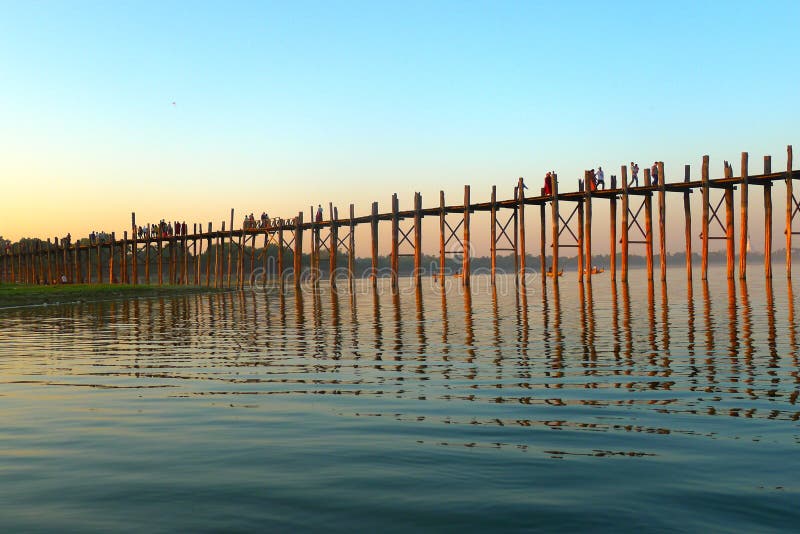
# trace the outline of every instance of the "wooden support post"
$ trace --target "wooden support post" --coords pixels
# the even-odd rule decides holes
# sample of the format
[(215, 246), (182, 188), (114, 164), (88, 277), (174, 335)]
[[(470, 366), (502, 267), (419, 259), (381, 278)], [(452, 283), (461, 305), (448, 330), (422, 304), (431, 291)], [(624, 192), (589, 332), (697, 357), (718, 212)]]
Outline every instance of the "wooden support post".
[(183, 274), (182, 276), (184, 285), (189, 285), (189, 258), (188, 241), (188, 237), (183, 231), (184, 226), (185, 228), (185, 223), (184, 223), (181, 230), (182, 234), (181, 238), (182, 242), (183, 268)]
[(628, 190), (627, 167), (621, 165), (622, 193), (622, 198), (621, 239), (621, 276), (622, 282), (628, 282), (628, 263), (629, 241), (629, 199)]
[(214, 281), (214, 287), (217, 288), (224, 284), (224, 280), (222, 280), (224, 257), (224, 248), (223, 250), (225, 227), (225, 221), (221, 221), (221, 230), (217, 233), (217, 237), (215, 250)]
[[(764, 227), (764, 236), (765, 240), (764, 249), (764, 262), (765, 276), (768, 280), (772, 278), (772, 241), (773, 243), (772, 232), (773, 221), (772, 212), (772, 182), (768, 181), (764, 183), (763, 191), (764, 195), (764, 214), (765, 218)], [(764, 174), (771, 174), (771, 156), (764, 156)]]
[[(115, 253), (115, 245), (116, 241), (114, 231), (111, 234), (111, 240), (109, 244), (109, 284), (114, 284), (116, 280), (114, 275)], [(65, 275), (66, 273), (66, 262), (64, 262), (65, 266)]]
[(129, 283), (128, 274), (128, 234), (125, 230), (123, 234), (122, 249), (121, 248), (122, 255), (122, 261), (121, 266), (122, 270), (121, 277), (121, 282), (125, 284)]
[(208, 228), (206, 246), (206, 279), (205, 283), (206, 287), (210, 287), (211, 263), (212, 237), (211, 235), (212, 231), (212, 222), (208, 222)]
[(525, 216), (525, 195), (524, 191), (525, 187), (524, 180), (521, 176), (518, 180), (517, 191), (518, 196), (517, 200), (518, 204), (519, 236), (518, 246), (520, 262), (519, 263), (519, 279), (522, 286), (524, 288), (526, 269), (526, 239)]
[(51, 250), (52, 246), (50, 238), (48, 238), (47, 243), (46, 251), (47, 273), (47, 284), (52, 283), (53, 279), (52, 273), (51, 258)]
[(330, 224), (329, 241), (329, 277), (331, 287), (335, 288), (336, 284), (338, 245), (338, 210), (333, 207), (332, 203), (329, 203)]
[(97, 283), (102, 285), (103, 281), (102, 266), (102, 262), (101, 258), (102, 256), (101, 252), (102, 250), (99, 235), (96, 237), (97, 241), (97, 247), (96, 245), (97, 253), (97, 266), (96, 264), (97, 272), (97, 276), (98, 278)]
[(748, 152), (742, 152), (741, 157), (741, 174), (740, 197), (740, 217), (741, 225), (740, 229), (739, 254), (739, 278), (742, 280), (746, 279), (747, 263), (747, 248), (749, 236), (748, 205), (749, 200), (748, 183)]
[[(32, 272), (31, 280), (33, 284), (38, 284), (41, 282), (40, 278), (40, 274), (39, 261), (41, 249), (41, 241), (37, 240), (32, 248), (31, 267), (31, 274)], [(65, 269), (66, 272), (66, 266)]]
[[(688, 189), (683, 192), (683, 200), (685, 224), (685, 250), (686, 272), (687, 280), (691, 283), (692, 277), (692, 261), (691, 214), (690, 195), (691, 193)], [(686, 164), (684, 168), (685, 170), (684, 182), (689, 182), (691, 174), (690, 165)]]
[(352, 292), (352, 287), (354, 275), (355, 261), (355, 223), (354, 221), (355, 217), (354, 204), (350, 204), (349, 231), (348, 260), (348, 278), (351, 290)]
[[(584, 200), (579, 200), (577, 208), (578, 225), (577, 232), (577, 251), (578, 273), (578, 281), (582, 283), (584, 279), (585, 262), (584, 261), (585, 256), (584, 253), (585, 242), (584, 235)], [(584, 187), (588, 186), (584, 181)]]
[(238, 235), (237, 250), (236, 289), (243, 289), (244, 251), (246, 244), (246, 238), (244, 235), (244, 229), (242, 229)]
[(320, 266), (321, 248), (321, 225), (312, 214), (311, 224), (312, 234), (312, 254), (311, 258), (312, 262), (311, 269), (311, 279), (313, 284), (318, 284), (321, 276)]
[(657, 162), (659, 190), (658, 188), (659, 228), (659, 243), (660, 265), (660, 281), (666, 282), (666, 226), (665, 222), (666, 210), (665, 200), (666, 184), (664, 166), (663, 162)]
[(200, 286), (201, 268), (201, 263), (200, 258), (202, 254), (202, 241), (200, 238), (200, 249), (198, 252), (198, 237), (199, 233), (202, 233), (202, 225), (193, 222), (193, 225), (192, 255), (195, 263), (194, 266), (194, 286)]
[(293, 274), (295, 286), (296, 288), (300, 288), (302, 263), (302, 235), (303, 215), (302, 211), (300, 211), (295, 221), (294, 253), (293, 262)]
[(228, 246), (227, 261), (227, 287), (230, 288), (231, 286), (232, 260), (233, 233), (234, 225), (234, 210), (235, 209), (231, 208), (230, 224), (228, 240), (229, 242)]
[(131, 212), (132, 232), (132, 274), (131, 279), (132, 285), (136, 286), (138, 283), (138, 238), (139, 240), (138, 228), (136, 224), (136, 217), (135, 212)]
[(399, 202), (396, 193), (392, 195), (391, 204), (391, 252), (390, 256), (391, 280), (392, 289), (395, 290), (398, 288), (398, 277), (399, 263), (398, 250), (399, 218), (398, 220)]
[(591, 283), (592, 277), (593, 258), (592, 257), (592, 199), (591, 194), (592, 188), (590, 185), (593, 178), (590, 171), (586, 174), (587, 182), (585, 179), (585, 195), (584, 199), (585, 207), (585, 226), (584, 235), (586, 267), (587, 282)]
[(277, 273), (279, 280), (279, 284), (282, 287), (285, 275), (284, 268), (284, 221), (280, 219), (278, 227), (278, 240), (277, 263)]
[(373, 202), (370, 222), (371, 234), (371, 277), (373, 289), (377, 288), (378, 260), (378, 202)]
[(709, 156), (704, 154), (701, 172), (701, 178), (702, 184), (701, 188), (702, 200), (702, 227), (701, 234), (702, 238), (701, 255), (701, 280), (706, 281), (708, 272), (709, 219)]
[(733, 278), (735, 273), (735, 253), (734, 230), (734, 214), (733, 185), (725, 189), (724, 197), (726, 212), (726, 249), (727, 277), (729, 280)]
[(496, 185), (493, 185), (491, 195), (490, 226), (490, 243), (491, 283), (493, 287), (496, 285), (496, 267), (497, 245), (497, 215), (496, 192)]
[(558, 183), (557, 176), (554, 172), (552, 175), (552, 190), (553, 194), (551, 204), (551, 220), (552, 242), (552, 268), (554, 286), (558, 286), (559, 261), (559, 217), (558, 194)]
[[(645, 209), (646, 252), (647, 272), (647, 278), (649, 282), (653, 282), (653, 239), (652, 216), (652, 193), (647, 193), (644, 199)], [(649, 173), (645, 171), (645, 178), (649, 179)]]
[(178, 276), (177, 275), (177, 239), (175, 236), (173, 228), (173, 235), (168, 238), (169, 251), (168, 258), (168, 271), (169, 283), (173, 285), (176, 284)]
[(471, 209), (470, 202), (470, 186), (465, 184), (464, 195), (464, 229), (462, 279), (462, 285), (466, 287), (470, 287), (470, 275), (471, 273), (470, 258), (471, 251), (470, 246), (470, 213)]
[(785, 227), (786, 249), (786, 274), (787, 278), (791, 279), (792, 267), (792, 225), (794, 201), (793, 191), (792, 168), (793, 164), (792, 159), (792, 145), (787, 145), (787, 172), (785, 181), (786, 187), (786, 222)]
[[(616, 225), (617, 215), (617, 197), (615, 195), (610, 198), (609, 208), (610, 228), (610, 247), (609, 251), (610, 259), (610, 277), (612, 282), (616, 282), (616, 265), (617, 243), (617, 229)], [(610, 188), (613, 190), (617, 190), (617, 180), (616, 175), (611, 175), (611, 184)]]
[(414, 284), (416, 288), (421, 288), (421, 273), (422, 267), (421, 263), (422, 259), (422, 198), (421, 193), (415, 193), (414, 210)]
[(445, 200), (444, 191), (440, 191), (440, 208), (439, 212), (440, 242), (439, 267), (439, 275), (438, 279), (441, 287), (444, 287), (445, 282), (444, 278), (445, 274), (446, 257), (446, 252), (445, 247), (446, 243), (445, 234), (446, 221)]
[(163, 285), (163, 246), (163, 233), (159, 227), (159, 234), (156, 241), (157, 247), (156, 254), (157, 252), (157, 262), (158, 260), (157, 268), (158, 284), (159, 286)]
[(541, 282), (544, 287), (546, 284), (546, 212), (545, 204), (541, 203), (539, 206), (540, 210), (540, 272)]

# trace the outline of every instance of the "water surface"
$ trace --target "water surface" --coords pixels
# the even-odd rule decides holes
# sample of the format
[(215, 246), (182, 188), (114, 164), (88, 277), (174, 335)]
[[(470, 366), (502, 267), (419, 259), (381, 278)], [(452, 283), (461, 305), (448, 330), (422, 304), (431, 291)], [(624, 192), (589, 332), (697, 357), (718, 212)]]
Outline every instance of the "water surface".
[(419, 293), (405, 285), (397, 295), (384, 282), (375, 294), (368, 286), (311, 289), (255, 290), (219, 294), (0, 310), (0, 396), (4, 424), (0, 434), (0, 525), (5, 530), (153, 531), (269, 530), (620, 530), (791, 530), (800, 520), (800, 452), (797, 299), (782, 276), (769, 285), (755, 272), (747, 284), (727, 283), (722, 270), (713, 270), (710, 283), (685, 284), (683, 270), (675, 269), (666, 284), (648, 284), (642, 271), (633, 271), (630, 284), (611, 284), (606, 272), (581, 287), (568, 272), (557, 291), (532, 280), (522, 296), (505, 277), (495, 292), (484, 277), (475, 277), (471, 294), (458, 291), (456, 279), (445, 294), (427, 283)]

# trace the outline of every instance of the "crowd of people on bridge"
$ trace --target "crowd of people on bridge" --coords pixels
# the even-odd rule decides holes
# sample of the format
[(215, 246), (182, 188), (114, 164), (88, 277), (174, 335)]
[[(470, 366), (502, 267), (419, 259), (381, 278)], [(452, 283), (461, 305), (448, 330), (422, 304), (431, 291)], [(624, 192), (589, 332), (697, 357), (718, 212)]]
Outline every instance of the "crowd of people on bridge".
[(158, 223), (150, 225), (140, 226), (137, 229), (137, 239), (159, 238), (163, 238), (187, 235), (187, 227), (186, 222), (175, 221), (174, 222), (168, 222), (163, 219)]

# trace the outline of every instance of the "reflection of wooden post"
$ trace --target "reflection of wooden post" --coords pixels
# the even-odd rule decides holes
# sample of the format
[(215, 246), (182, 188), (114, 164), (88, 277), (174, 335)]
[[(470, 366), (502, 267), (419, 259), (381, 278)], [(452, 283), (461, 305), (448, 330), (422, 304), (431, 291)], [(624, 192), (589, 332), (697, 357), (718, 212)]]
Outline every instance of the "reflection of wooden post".
[(416, 193), (414, 203), (414, 280), (416, 289), (421, 287), (421, 276), (422, 242), (422, 231), (421, 224), (422, 216), (421, 212), (422, 208), (422, 200), (421, 193)]
[(440, 209), (439, 213), (440, 219), (440, 246), (439, 269), (439, 278), (440, 286), (444, 286), (445, 283), (444, 279), (445, 269), (445, 255), (446, 251), (445, 248), (446, 242), (445, 237), (446, 217), (444, 192), (440, 190)]
[(740, 201), (740, 217), (741, 223), (739, 247), (740, 245), (739, 258), (739, 278), (743, 280), (746, 278), (747, 265), (746, 264), (747, 260), (748, 226), (748, 195), (748, 152), (742, 152), (741, 157), (741, 178)]
[(399, 206), (399, 202), (396, 193), (392, 195), (391, 206), (391, 254), (390, 258), (391, 274), (391, 282), (392, 288), (396, 290), (398, 286), (399, 256), (399, 245), (398, 241), (399, 235), (399, 220), (398, 216)]
[(553, 193), (551, 205), (551, 219), (552, 241), (552, 264), (551, 268), (553, 273), (554, 286), (558, 286), (558, 275), (559, 269), (558, 265), (559, 247), (559, 218), (558, 195), (558, 183), (557, 176), (554, 172), (552, 175), (552, 189)]
[(295, 231), (294, 241), (293, 268), (293, 275), (295, 287), (299, 289), (301, 281), (302, 257), (303, 250), (302, 246), (303, 222), (303, 214), (300, 210), (295, 221), (294, 233)]
[(373, 201), (372, 208), (372, 212), (370, 221), (371, 227), (371, 239), (372, 269), (371, 275), (373, 288), (377, 288), (377, 275), (378, 253), (378, 203)]
[[(652, 282), (653, 278), (653, 241), (652, 218), (652, 193), (648, 192), (644, 198), (645, 208), (645, 228), (646, 234), (645, 238), (646, 246), (646, 251), (647, 271), (648, 281)], [(649, 173), (645, 172), (645, 178), (649, 179)]]
[(792, 173), (792, 145), (787, 145), (787, 172), (785, 181), (786, 187), (786, 223), (785, 227), (786, 247), (786, 272), (787, 278), (791, 279), (792, 265), (792, 219), (794, 203)]
[(331, 287), (336, 287), (336, 274), (337, 266), (338, 244), (338, 210), (333, 207), (332, 203), (329, 203), (330, 224), (329, 243), (329, 274)]
[(657, 162), (659, 188), (658, 192), (659, 222), (660, 272), (660, 279), (662, 282), (666, 281), (666, 251), (665, 208), (665, 183), (664, 162)]
[(701, 172), (701, 176), (702, 184), (701, 189), (703, 206), (702, 211), (702, 235), (701, 262), (701, 280), (707, 281), (708, 266), (709, 222), (709, 156), (704, 154)]
[(521, 176), (518, 181), (517, 191), (518, 195), (517, 202), (518, 202), (519, 232), (519, 255), (520, 259), (519, 270), (519, 276), (520, 280), (524, 285), (524, 280), (526, 269), (526, 240), (525, 217), (525, 204), (524, 181)]
[(491, 283), (494, 287), (496, 283), (496, 265), (497, 243), (497, 232), (496, 230), (497, 222), (496, 213), (497, 215), (496, 196), (496, 185), (492, 186), (491, 200), (490, 223), (490, 248), (491, 270)]
[[(772, 279), (772, 264), (771, 260), (772, 252), (772, 226), (773, 222), (772, 213), (772, 198), (771, 193), (772, 185), (772, 181), (765, 181), (763, 189), (764, 195), (764, 209), (765, 221), (764, 226), (765, 230), (764, 263), (765, 275), (767, 279)], [(764, 175), (771, 174), (771, 156), (764, 156)]]
[(355, 238), (354, 233), (355, 229), (354, 214), (354, 204), (350, 204), (349, 236), (348, 257), (348, 279), (351, 286), (353, 282), (355, 259)]
[[(617, 218), (617, 198), (615, 193), (610, 199), (609, 209), (610, 225), (610, 276), (612, 282), (616, 281), (616, 264), (617, 242), (616, 220)], [(617, 179), (615, 175), (611, 175), (611, 190), (617, 190)]]
[(591, 229), (592, 225), (592, 199), (591, 195), (592, 187), (587, 184), (591, 184), (593, 179), (590, 171), (588, 171), (584, 183), (588, 185), (585, 187), (585, 229), (584, 234), (585, 250), (587, 281), (591, 284), (593, 263), (592, 254), (592, 233)]
[(621, 168), (622, 190), (621, 242), (621, 266), (622, 272), (621, 274), (622, 282), (628, 282), (628, 262), (629, 240), (629, 224), (628, 220), (629, 210), (628, 184), (627, 175), (627, 167), (623, 165)]
[(464, 231), (463, 254), (462, 277), (462, 284), (467, 287), (470, 285), (470, 231), (470, 186), (465, 184), (464, 195)]
[[(687, 188), (683, 193), (683, 199), (685, 222), (685, 238), (686, 270), (687, 280), (692, 281), (692, 251), (691, 228), (691, 219), (690, 192)], [(685, 166), (685, 171), (684, 182), (690, 182), (690, 167), (687, 163)]]

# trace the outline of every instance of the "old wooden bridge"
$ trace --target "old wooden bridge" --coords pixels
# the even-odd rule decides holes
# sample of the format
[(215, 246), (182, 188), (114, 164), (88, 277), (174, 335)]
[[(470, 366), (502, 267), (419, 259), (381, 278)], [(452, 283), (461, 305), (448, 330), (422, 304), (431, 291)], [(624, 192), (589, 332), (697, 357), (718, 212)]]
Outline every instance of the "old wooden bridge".
[[(657, 183), (651, 184), (650, 169), (644, 169), (644, 186), (628, 187), (628, 167), (620, 168), (620, 185), (612, 175), (609, 190), (580, 187), (578, 192), (559, 193), (557, 176), (553, 176), (551, 195), (527, 196), (521, 177), (514, 198), (498, 201), (494, 185), (488, 202), (472, 203), (470, 187), (465, 185), (463, 204), (447, 205), (441, 191), (438, 206), (423, 208), (421, 194), (415, 193), (413, 209), (401, 211), (396, 193), (392, 197), (390, 213), (379, 213), (377, 202), (373, 203), (370, 215), (356, 217), (351, 203), (348, 218), (340, 218), (337, 209), (329, 204), (328, 220), (304, 222), (302, 212), (293, 220), (254, 229), (233, 229), (233, 209), (229, 227), (214, 231), (210, 222), (205, 232), (197, 223), (188, 235), (138, 237), (135, 214), (131, 214), (133, 233), (123, 232), (123, 238), (86, 244), (57, 239), (11, 246), (0, 254), (1, 281), (33, 284), (60, 281), (71, 283), (154, 283), (166, 283), (242, 287), (249, 277), (244, 250), (249, 249), (249, 273), (253, 273), (263, 263), (266, 272), (268, 246), (277, 247), (275, 275), (300, 285), (304, 272), (312, 282), (320, 281), (322, 260), (328, 261), (331, 285), (344, 278), (352, 283), (354, 277), (356, 225), (369, 225), (371, 232), (371, 280), (376, 286), (378, 275), (378, 223), (388, 221), (391, 225), (390, 278), (394, 288), (398, 285), (400, 256), (414, 256), (413, 278), (419, 286), (422, 275), (422, 218), (439, 218), (439, 270), (444, 274), (447, 254), (456, 253), (462, 256), (460, 278), (463, 285), (470, 285), (470, 213), (489, 212), (491, 229), (491, 281), (495, 284), (498, 252), (512, 252), (518, 281), (524, 284), (526, 268), (526, 206), (539, 206), (539, 272), (559, 271), (559, 250), (565, 247), (577, 248), (578, 281), (592, 278), (592, 205), (598, 201), (609, 201), (611, 280), (617, 280), (617, 245), (621, 248), (621, 281), (627, 282), (630, 246), (644, 246), (649, 281), (654, 276), (653, 197), (657, 197), (659, 238), (660, 278), (666, 278), (666, 193), (681, 194), (683, 203), (687, 279), (692, 277), (692, 218), (689, 195), (696, 189), (702, 194), (701, 248), (701, 278), (707, 279), (709, 239), (726, 241), (727, 277), (736, 276), (736, 237), (734, 219), (734, 191), (739, 190), (740, 209), (738, 275), (746, 278), (750, 187), (759, 186), (763, 189), (764, 225), (764, 269), (766, 277), (772, 278), (772, 183), (783, 180), (786, 186), (785, 237), (786, 275), (791, 278), (793, 221), (800, 208), (800, 203), (793, 192), (793, 181), (800, 178), (800, 171), (792, 171), (792, 147), (788, 145), (786, 171), (772, 172), (770, 156), (764, 156), (762, 174), (750, 175), (748, 153), (742, 153), (739, 176), (726, 161), (722, 178), (709, 179), (709, 156), (703, 156), (700, 180), (692, 180), (689, 165), (685, 165), (683, 180), (666, 182), (663, 162), (658, 163)], [(310, 233), (307, 270), (302, 264), (306, 232)], [(546, 267), (548, 245), (551, 250), (551, 267)], [(621, 209), (618, 240), (617, 211), (619, 202)], [(583, 183), (591, 183), (588, 170)], [(342, 257), (347, 265), (336, 265)], [(206, 261), (200, 261), (205, 247)], [(232, 250), (239, 250), (234, 262)], [(721, 189), (721, 197), (711, 193)]]

